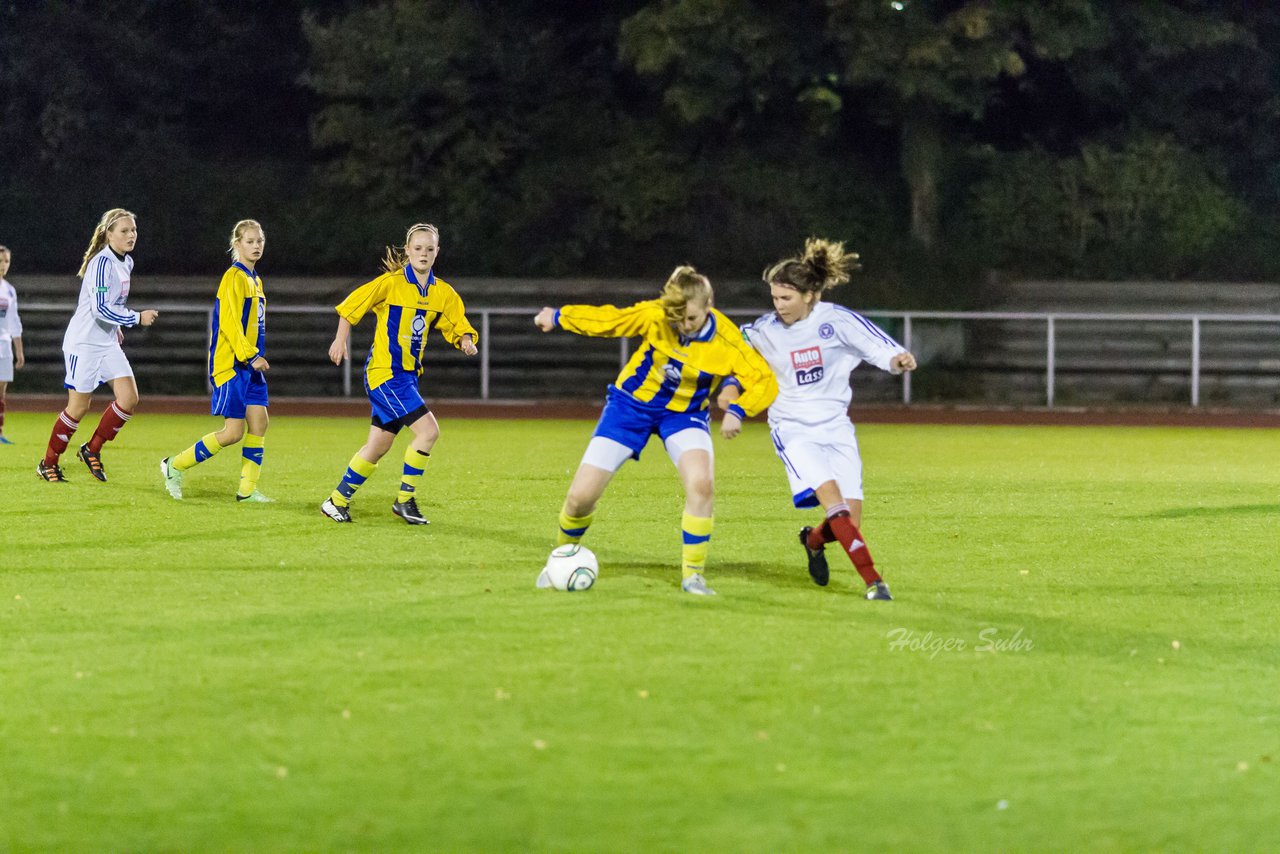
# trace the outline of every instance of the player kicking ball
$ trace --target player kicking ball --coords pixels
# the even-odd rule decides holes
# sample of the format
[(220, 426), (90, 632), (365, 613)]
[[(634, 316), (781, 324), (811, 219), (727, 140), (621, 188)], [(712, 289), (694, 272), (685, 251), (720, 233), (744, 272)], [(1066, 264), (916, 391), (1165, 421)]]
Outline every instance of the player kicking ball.
[[(826, 517), (819, 525), (802, 527), (799, 537), (806, 554), (810, 576), (818, 586), (827, 586), (830, 574), (824, 545), (837, 541), (866, 585), (865, 599), (892, 600), (888, 586), (878, 572), (860, 529), (863, 498), (860, 458), (854, 428), (848, 414), (851, 397), (850, 374), (863, 360), (896, 375), (917, 368), (915, 357), (867, 319), (847, 308), (822, 301), (822, 294), (847, 280), (858, 265), (857, 253), (846, 253), (842, 243), (810, 238), (800, 257), (781, 260), (764, 272), (775, 310), (741, 328), (745, 338), (767, 361), (778, 379), (779, 393), (767, 412), (773, 443), (789, 479), (794, 505), (799, 508), (822, 506)], [(737, 397), (737, 390), (730, 385), (721, 393), (717, 403), (726, 407)]]

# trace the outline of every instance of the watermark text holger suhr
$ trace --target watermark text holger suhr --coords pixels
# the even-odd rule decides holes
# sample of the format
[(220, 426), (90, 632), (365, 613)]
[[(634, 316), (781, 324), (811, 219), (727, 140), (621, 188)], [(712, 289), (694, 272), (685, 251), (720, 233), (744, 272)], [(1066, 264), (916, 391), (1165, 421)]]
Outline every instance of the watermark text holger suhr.
[(886, 633), (891, 651), (926, 653), (932, 658), (943, 652), (969, 652), (982, 653), (1027, 652), (1034, 648), (1034, 641), (1025, 635), (1021, 627), (1011, 634), (989, 625), (980, 629), (974, 638), (940, 635), (930, 631), (921, 632), (903, 627), (893, 628)]

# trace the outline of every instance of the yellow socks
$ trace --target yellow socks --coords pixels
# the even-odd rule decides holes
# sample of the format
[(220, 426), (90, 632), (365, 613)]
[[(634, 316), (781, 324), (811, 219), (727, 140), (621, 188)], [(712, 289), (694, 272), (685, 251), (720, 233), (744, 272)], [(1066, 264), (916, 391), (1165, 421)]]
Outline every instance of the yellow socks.
[(682, 571), (684, 579), (704, 571), (713, 525), (713, 517), (699, 517), (684, 513), (682, 519), (683, 546), (682, 551)]
[(330, 499), (336, 506), (347, 507), (356, 491), (377, 468), (377, 463), (370, 462), (365, 460), (357, 454), (352, 458), (344, 475), (336, 489), (332, 492)]
[(216, 439), (216, 433), (211, 433), (206, 435), (192, 446), (172, 458), (169, 462), (173, 469), (181, 471), (187, 470), (208, 459), (224, 448)]
[(594, 512), (580, 517), (569, 516), (563, 507), (559, 515), (559, 528), (556, 539), (556, 545), (577, 544), (585, 534), (594, 517)]
[(397, 501), (403, 503), (413, 497), (424, 473), (430, 454), (418, 451), (410, 446), (405, 452), (402, 479)]
[(242, 450), (242, 469), (238, 495), (247, 498), (256, 490), (261, 471), (264, 455), (264, 437), (251, 434), (246, 434), (243, 441)]

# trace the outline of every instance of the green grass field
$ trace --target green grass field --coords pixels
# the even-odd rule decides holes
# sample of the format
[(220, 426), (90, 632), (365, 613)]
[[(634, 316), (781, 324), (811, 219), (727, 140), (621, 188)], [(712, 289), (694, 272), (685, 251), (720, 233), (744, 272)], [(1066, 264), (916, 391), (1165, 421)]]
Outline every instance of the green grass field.
[(810, 583), (794, 531), (814, 515), (794, 511), (762, 423), (719, 447), (717, 523), (707, 577), (721, 595), (707, 600), (679, 593), (679, 484), (658, 444), (616, 479), (586, 540), (603, 567), (595, 589), (573, 594), (534, 590), (565, 488), (590, 432), (590, 423), (445, 420), (423, 492), (431, 526), (412, 529), (390, 515), (404, 437), (357, 498), (354, 525), (333, 525), (316, 510), (367, 431), (361, 419), (278, 418), (270, 430), (262, 487), (278, 504), (236, 506), (237, 451), (226, 452), (189, 474), (183, 503), (164, 494), (156, 463), (218, 425), (214, 418), (146, 415), (145, 409), (103, 454), (112, 482), (100, 485), (68, 454), (68, 486), (39, 483), (34, 473), (53, 415), (10, 414), (7, 433), (20, 444), (0, 448), (4, 540), (0, 588), (0, 848), (78, 850), (805, 851), (826, 850), (1274, 850), (1280, 847), (1280, 729), (1275, 700), (1280, 673), (1276, 604), (1280, 589), (1280, 435), (1266, 430), (861, 426), (868, 492), (864, 533), (898, 600), (863, 602), (851, 567), (835, 552), (829, 589)]

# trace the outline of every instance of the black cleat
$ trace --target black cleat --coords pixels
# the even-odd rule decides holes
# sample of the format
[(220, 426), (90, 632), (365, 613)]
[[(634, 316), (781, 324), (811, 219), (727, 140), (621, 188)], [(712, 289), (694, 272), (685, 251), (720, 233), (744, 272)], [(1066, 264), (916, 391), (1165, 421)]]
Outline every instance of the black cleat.
[(874, 600), (891, 601), (893, 598), (886, 583), (882, 580), (867, 585), (865, 597), (868, 600)]
[(429, 524), (429, 520), (424, 517), (420, 511), (416, 503), (416, 498), (411, 496), (407, 501), (393, 503), (392, 508), (393, 513), (403, 519), (409, 524), (414, 525), (424, 525)]
[(87, 444), (82, 444), (79, 449), (77, 456), (88, 468), (93, 476), (98, 480), (102, 482), (106, 482), (107, 478), (102, 464), (100, 454), (89, 449)]
[(349, 512), (348, 507), (336, 505), (331, 499), (326, 499), (320, 506), (321, 512), (327, 517), (338, 523), (351, 523), (352, 519)]
[(808, 563), (808, 571), (813, 581), (820, 586), (827, 586), (829, 579), (829, 569), (823, 548), (814, 551), (808, 547), (808, 537), (814, 528), (806, 526), (799, 531), (799, 539), (806, 552)]
[(58, 464), (46, 465), (43, 460), (37, 464), (37, 473), (39, 478), (47, 482), (56, 483), (65, 483), (67, 480), (64, 475)]

